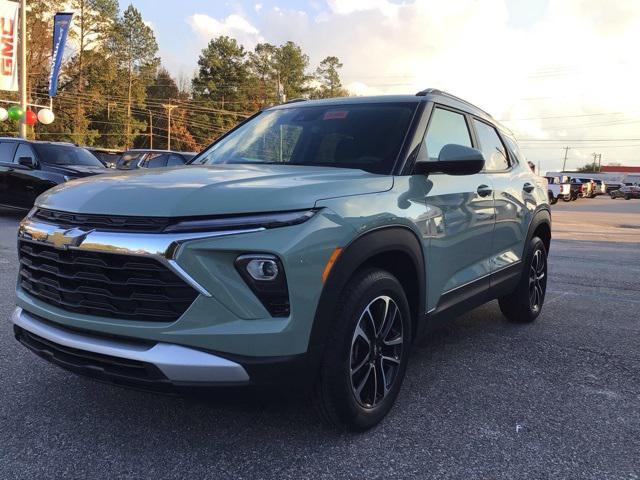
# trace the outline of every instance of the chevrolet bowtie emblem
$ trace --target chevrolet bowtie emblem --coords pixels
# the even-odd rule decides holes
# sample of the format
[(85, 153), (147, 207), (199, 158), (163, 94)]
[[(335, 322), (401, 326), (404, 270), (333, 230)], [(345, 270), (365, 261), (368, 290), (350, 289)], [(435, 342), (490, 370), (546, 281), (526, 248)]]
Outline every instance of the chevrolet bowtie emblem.
[(78, 228), (73, 228), (68, 230), (58, 229), (51, 233), (47, 237), (47, 242), (53, 244), (53, 246), (59, 249), (66, 249), (69, 247), (78, 247), (90, 232), (91, 231), (85, 231)]

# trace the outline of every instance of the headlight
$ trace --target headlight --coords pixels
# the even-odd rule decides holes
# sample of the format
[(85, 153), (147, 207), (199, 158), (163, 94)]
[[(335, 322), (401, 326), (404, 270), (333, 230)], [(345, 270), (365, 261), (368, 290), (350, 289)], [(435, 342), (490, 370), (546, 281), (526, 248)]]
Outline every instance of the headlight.
[(229, 217), (214, 217), (180, 221), (165, 227), (164, 232), (169, 233), (200, 232), (204, 232), (226, 230), (256, 228), (262, 228), (267, 229), (295, 225), (306, 222), (318, 211), (315, 208), (310, 210), (287, 212), (278, 212), (261, 214), (241, 215)]
[(235, 262), (236, 269), (245, 282), (273, 317), (285, 317), (289, 315), (290, 309), (288, 290), (286, 278), (283, 266), (279, 258), (270, 254), (245, 254), (238, 257)]

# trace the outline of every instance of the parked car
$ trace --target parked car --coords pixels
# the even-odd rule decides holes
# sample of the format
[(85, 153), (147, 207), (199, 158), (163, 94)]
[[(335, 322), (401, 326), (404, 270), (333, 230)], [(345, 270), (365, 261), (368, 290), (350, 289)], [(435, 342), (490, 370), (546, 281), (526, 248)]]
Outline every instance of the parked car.
[(618, 190), (614, 190), (610, 192), (611, 199), (619, 198), (623, 198), (626, 200), (633, 198), (640, 198), (640, 187), (634, 186), (628, 186), (624, 185), (626, 186), (621, 186)]
[(593, 180), (596, 185), (595, 189), (596, 195), (602, 195), (607, 193), (606, 188), (605, 182), (599, 179), (593, 179)]
[(321, 416), (336, 427), (362, 431), (378, 423), (390, 410), (399, 392), (414, 339), (441, 322), (495, 298), (507, 319), (514, 322), (532, 322), (539, 316), (545, 299), (551, 216), (544, 180), (530, 171), (510, 132), (484, 111), (450, 94), (430, 89), (414, 95), (300, 101), (267, 108), (218, 139), (185, 168), (158, 169), (145, 175), (109, 175), (55, 188), (38, 198), (36, 207), (18, 228), (20, 267), (16, 311), (11, 315), (16, 338), (37, 354), (65, 368), (109, 382), (162, 390), (186, 387), (264, 385), (310, 389)]
[(584, 193), (588, 187), (585, 187), (581, 181), (577, 178), (569, 178), (570, 185), (570, 189), (571, 193), (570, 200), (573, 201), (577, 200), (577, 198), (584, 196)]
[(73, 179), (106, 172), (105, 168), (99, 160), (85, 149), (68, 143), (33, 141), (16, 138), (0, 138), (0, 205), (17, 209), (29, 210), (33, 205), (36, 197), (53, 186), (60, 184)]
[(92, 153), (105, 167), (110, 168), (116, 168), (117, 163), (119, 159), (123, 152), (118, 150), (101, 148), (93, 147), (85, 147), (88, 151)]
[(120, 170), (131, 170), (139, 168), (157, 168), (171, 166), (179, 166), (184, 165), (190, 161), (196, 154), (191, 152), (180, 152), (161, 150), (151, 150), (133, 149), (123, 153), (118, 161), (116, 168)]
[(587, 198), (594, 198), (598, 195), (597, 184), (593, 178), (588, 178), (582, 177), (578, 179), (586, 186), (586, 193), (583, 186), (583, 195)]
[(571, 187), (570, 183), (563, 183), (560, 177), (552, 177), (548, 176), (544, 177), (547, 181), (547, 185), (549, 201), (552, 205), (556, 203), (559, 199), (563, 199), (565, 201), (571, 201)]
[(619, 189), (623, 184), (619, 182), (615, 182), (606, 180), (604, 181), (606, 194), (610, 194), (612, 192), (611, 191)]

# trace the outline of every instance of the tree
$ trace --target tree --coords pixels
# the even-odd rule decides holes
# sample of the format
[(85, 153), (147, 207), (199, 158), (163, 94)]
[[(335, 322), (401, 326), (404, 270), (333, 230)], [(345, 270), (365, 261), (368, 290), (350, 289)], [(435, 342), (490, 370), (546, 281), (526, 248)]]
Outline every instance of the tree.
[(301, 48), (293, 42), (289, 41), (277, 49), (275, 55), (275, 67), (278, 78), (283, 87), (285, 96), (288, 100), (305, 96), (309, 91), (308, 83), (312, 76), (305, 73), (309, 63), (309, 56), (303, 53)]
[(198, 72), (192, 82), (192, 92), (194, 101), (198, 103), (196, 113), (191, 117), (194, 126), (191, 130), (201, 143), (206, 143), (237, 123), (239, 117), (233, 112), (242, 112), (247, 106), (251, 97), (250, 86), (251, 77), (246, 59), (246, 51), (236, 40), (225, 36), (220, 36), (210, 41), (200, 55), (198, 61)]
[(329, 56), (323, 59), (316, 70), (315, 78), (321, 84), (314, 94), (317, 98), (329, 98), (342, 96), (346, 96), (348, 93), (342, 86), (338, 70), (340, 70), (343, 66), (343, 65), (336, 56)]
[(594, 162), (584, 165), (584, 166), (577, 169), (577, 172), (588, 173), (597, 173), (598, 171), (598, 163)]
[(259, 83), (260, 92), (262, 106), (272, 103), (277, 101), (278, 83), (276, 65), (276, 56), (278, 48), (270, 43), (260, 43), (254, 49), (254, 51), (249, 53), (249, 68), (251, 72), (257, 79)]
[(85, 113), (85, 89), (87, 81), (86, 77), (87, 61), (100, 59), (94, 55), (87, 54), (92, 51), (103, 51), (104, 44), (117, 20), (118, 0), (71, 0), (69, 6), (74, 12), (72, 34), (76, 42), (78, 50), (72, 60), (74, 75), (70, 82), (75, 84), (76, 104), (75, 119), (73, 126), (74, 140), (82, 144), (87, 143), (87, 130), (90, 122)]
[[(153, 120), (153, 124), (149, 127), (149, 131), (153, 136), (153, 148), (168, 148), (168, 117), (163, 104), (178, 104), (188, 100), (188, 93), (180, 90), (177, 83), (165, 68), (160, 67), (154, 80), (147, 88), (146, 96), (147, 110)], [(198, 145), (188, 129), (186, 123), (187, 111), (183, 108), (176, 108), (172, 113), (171, 119), (172, 141), (172, 149), (190, 151), (197, 150)], [(151, 148), (151, 142), (144, 141)]]
[(124, 12), (122, 17), (118, 19), (115, 30), (112, 45), (112, 53), (122, 69), (126, 72), (128, 82), (127, 89), (127, 116), (125, 133), (126, 137), (125, 142), (126, 146), (130, 145), (132, 130), (132, 104), (135, 98), (140, 103), (144, 102), (145, 85), (151, 82), (159, 64), (159, 58), (157, 58), (158, 47), (155, 37), (151, 28), (145, 24), (139, 11), (131, 4)]

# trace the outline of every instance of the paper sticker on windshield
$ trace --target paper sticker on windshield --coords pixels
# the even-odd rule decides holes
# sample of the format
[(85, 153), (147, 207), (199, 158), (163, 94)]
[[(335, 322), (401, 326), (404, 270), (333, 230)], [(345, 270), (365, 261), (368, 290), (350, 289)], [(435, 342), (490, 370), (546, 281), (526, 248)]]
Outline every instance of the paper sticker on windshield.
[(348, 113), (348, 111), (342, 110), (335, 110), (331, 111), (328, 111), (324, 113), (323, 120), (343, 119), (347, 117)]

